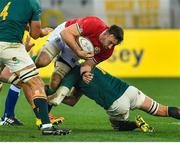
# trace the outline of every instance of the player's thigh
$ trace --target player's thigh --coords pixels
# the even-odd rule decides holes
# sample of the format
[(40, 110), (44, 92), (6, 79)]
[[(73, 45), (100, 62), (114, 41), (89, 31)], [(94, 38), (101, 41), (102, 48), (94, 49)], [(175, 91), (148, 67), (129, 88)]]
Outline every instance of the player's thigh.
[(65, 45), (63, 51), (60, 56), (61, 56), (62, 59), (72, 67), (74, 67), (79, 64), (79, 58), (74, 52), (68, 45)]
[(130, 109), (132, 109), (132, 110), (136, 108), (140, 108), (144, 103), (146, 95), (141, 91), (135, 87), (133, 86), (129, 86), (125, 92), (124, 94), (129, 98), (130, 104)]
[(5, 66), (1, 72), (0, 76), (0, 80), (6, 82), (10, 83), (12, 82), (8, 82), (10, 78), (13, 74), (13, 72), (12, 74), (7, 66)]
[(24, 69), (29, 66), (34, 66), (34, 63), (30, 57), (25, 49), (24, 45), (19, 43), (7, 43), (7, 45), (5, 49), (4, 49), (2, 54), (3, 63), (9, 68), (12, 73), (20, 71), (23, 69)]
[(40, 67), (48, 65), (60, 52), (60, 49), (56, 48), (58, 47), (52, 44), (53, 43), (46, 42), (46, 43), (38, 54), (38, 55), (35, 61), (35, 64)]
[(107, 113), (109, 116), (110, 120), (114, 120), (118, 121), (127, 120), (129, 116), (130, 104), (129, 98), (125, 95), (122, 95), (122, 96), (113, 102), (113, 103), (107, 111)]
[(54, 73), (58, 74), (61, 78), (62, 80), (66, 74), (69, 73), (70, 70), (72, 69), (70, 65), (67, 64), (69, 63), (67, 63), (61, 59), (60, 61), (60, 59), (56, 61), (55, 64)]
[(57, 59), (59, 60), (56, 60), (53, 73), (51, 77), (50, 86), (52, 87), (50, 88), (57, 89), (60, 83), (66, 74), (69, 73), (70, 70), (72, 69), (70, 65), (67, 64), (69, 63), (66, 63), (63, 59), (59, 58)]

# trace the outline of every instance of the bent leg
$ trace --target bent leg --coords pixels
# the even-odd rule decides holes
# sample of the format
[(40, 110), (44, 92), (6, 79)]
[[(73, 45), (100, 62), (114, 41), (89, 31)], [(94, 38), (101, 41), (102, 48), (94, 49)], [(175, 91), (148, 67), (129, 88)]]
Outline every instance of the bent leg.
[(160, 104), (155, 101), (149, 97), (147, 96), (146, 95), (144, 103), (141, 105), (140, 109), (146, 112), (155, 116), (168, 117), (177, 118), (175, 119), (180, 119), (180, 108), (174, 107), (169, 107), (165, 105)]
[(57, 90), (58, 86), (59, 88), (60, 83), (66, 74), (69, 73), (70, 69), (71, 71), (71, 66), (67, 63), (61, 58), (60, 57), (58, 62), (57, 60), (55, 63), (55, 68), (53, 74), (52, 73), (50, 84), (50, 88), (54, 89), (52, 90)]
[(46, 42), (46, 43), (39, 54), (38, 55), (35, 61), (35, 64), (37, 68), (39, 68), (47, 66), (49, 64), (50, 64), (51, 61), (59, 54), (60, 50), (48, 42)]
[(107, 111), (107, 113), (109, 116), (109, 118), (111, 125), (112, 126), (114, 130), (123, 131), (131, 131), (137, 128), (138, 128), (138, 127), (134, 121), (128, 121), (130, 106), (130, 101), (127, 95), (125, 94), (122, 95), (122, 96), (115, 101), (113, 103)]
[(168, 106), (162, 105), (158, 103), (152, 99), (150, 97), (146, 96), (144, 102), (141, 106), (140, 109), (146, 112), (155, 116), (167, 117), (168, 115)]
[(14, 112), (16, 103), (17, 103), (20, 91), (20, 88), (16, 87), (18, 86), (11, 85), (9, 90), (8, 93), (7, 98), (6, 96), (5, 106), (3, 118), (8, 117), (15, 117), (15, 113)]

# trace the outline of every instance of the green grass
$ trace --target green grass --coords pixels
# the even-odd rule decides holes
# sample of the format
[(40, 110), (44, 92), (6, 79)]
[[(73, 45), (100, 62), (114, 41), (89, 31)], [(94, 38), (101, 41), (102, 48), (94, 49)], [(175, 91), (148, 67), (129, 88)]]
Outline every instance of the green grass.
[[(86, 141), (95, 141), (99, 142), (104, 141), (108, 141), (112, 142), (117, 141), (126, 141), (130, 142), (147, 141), (166, 141), (171, 142), (176, 141), (180, 141), (180, 125), (178, 120), (172, 119), (170, 118), (154, 117), (143, 112), (137, 110), (131, 111), (130, 116), (130, 120), (134, 120), (135, 115), (140, 114), (144, 117), (145, 120), (155, 128), (155, 133), (142, 133), (139, 129), (131, 132), (117, 132), (112, 130), (105, 111), (88, 98), (83, 97), (77, 105), (73, 107), (62, 105), (53, 109), (52, 113), (56, 115), (61, 115), (65, 117), (65, 120), (61, 127), (68, 128), (72, 129), (72, 134), (65, 136), (42, 136), (40, 132), (34, 124), (34, 115), (31, 110), (30, 106), (26, 101), (23, 93), (21, 93), (19, 102), (17, 103), (16, 112), (17, 117), (24, 122), (25, 126), (19, 127), (10, 127), (0, 126), (0, 141), (12, 141), (16, 142), (21, 141), (37, 141), (35, 142), (42, 141), (54, 141), (58, 142), (65, 141)], [(180, 78), (154, 78), (156, 79), (149, 78), (144, 79), (125, 79), (129, 83), (136, 86), (140, 89), (147, 95), (153, 98), (163, 104), (177, 106), (179, 106), (180, 102)], [(0, 100), (1, 100), (0, 105), (1, 110), (0, 114), (2, 114), (4, 106), (4, 101), (8, 90), (8, 86), (6, 85), (1, 93)]]

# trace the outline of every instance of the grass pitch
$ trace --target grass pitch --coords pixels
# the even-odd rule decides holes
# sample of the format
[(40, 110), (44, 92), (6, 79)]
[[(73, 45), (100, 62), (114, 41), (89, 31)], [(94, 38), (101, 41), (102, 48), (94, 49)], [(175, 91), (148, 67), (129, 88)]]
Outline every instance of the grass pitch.
[[(171, 142), (176, 141), (180, 142), (180, 122), (177, 120), (169, 118), (154, 117), (143, 112), (137, 110), (131, 111), (130, 116), (130, 120), (134, 120), (136, 114), (142, 115), (145, 120), (155, 128), (155, 133), (142, 133), (139, 129), (131, 132), (118, 132), (112, 130), (106, 114), (104, 110), (99, 106), (91, 100), (85, 97), (82, 97), (78, 104), (73, 107), (62, 105), (56, 107), (52, 110), (52, 114), (64, 116), (65, 118), (64, 122), (60, 127), (68, 128), (72, 129), (72, 134), (65, 136), (42, 136), (40, 131), (36, 127), (34, 124), (34, 115), (29, 104), (26, 101), (24, 96), (22, 92), (21, 93), (20, 98), (17, 104), (16, 109), (16, 116), (24, 122), (25, 126), (19, 127), (14, 127), (0, 126), (0, 142), (9, 141), (20, 142), (29, 141), (35, 142), (44, 141), (48, 142), (51, 141), (61, 142), (72, 141), (74, 142), (79, 141), (86, 141), (84, 142), (93, 141), (99, 142), (103, 141), (118, 142), (123, 141), (131, 142), (154, 141), (163, 141)], [(156, 79), (148, 78), (145, 79), (124, 79), (129, 83), (135, 86), (140, 89), (146, 94), (159, 102), (163, 104), (174, 106), (180, 106), (180, 78), (154, 78)], [(1, 93), (0, 100), (1, 100), (0, 105), (0, 114), (2, 114), (4, 107), (4, 102), (9, 86), (5, 85)]]

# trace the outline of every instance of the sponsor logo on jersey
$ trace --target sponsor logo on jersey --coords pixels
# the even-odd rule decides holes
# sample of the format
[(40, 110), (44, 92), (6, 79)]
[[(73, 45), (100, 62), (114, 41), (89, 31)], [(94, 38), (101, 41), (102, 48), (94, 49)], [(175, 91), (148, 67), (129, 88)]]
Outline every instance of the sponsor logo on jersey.
[(96, 54), (100, 53), (100, 51), (101, 51), (99, 47), (95, 47), (94, 50), (95, 55)]

